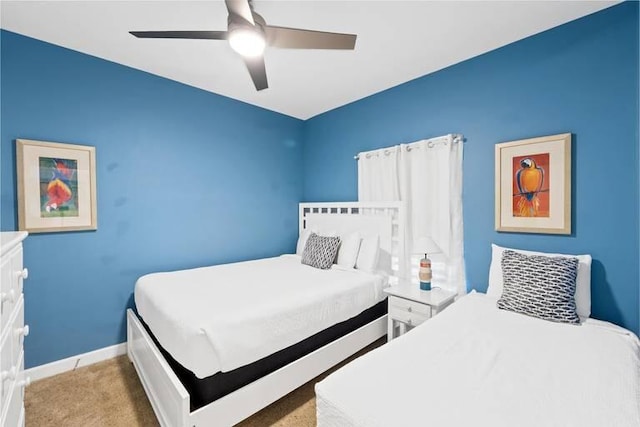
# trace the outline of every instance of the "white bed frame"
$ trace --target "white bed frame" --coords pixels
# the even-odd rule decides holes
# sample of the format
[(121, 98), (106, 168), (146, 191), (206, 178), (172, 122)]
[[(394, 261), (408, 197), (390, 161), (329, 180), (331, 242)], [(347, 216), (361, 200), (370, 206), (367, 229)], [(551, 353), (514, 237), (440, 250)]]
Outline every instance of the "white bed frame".
[[(158, 420), (163, 427), (195, 427), (232, 426), (272, 403), (385, 335), (387, 330), (387, 315), (381, 317), (297, 360), (191, 413), (189, 394), (168, 364), (134, 312), (127, 309), (127, 341), (128, 355), (135, 367)], [(389, 273), (391, 283), (403, 276), (401, 269), (404, 246), (404, 213), (399, 202), (345, 202), (340, 203), (300, 203), (299, 208), (299, 221), (300, 231), (309, 228), (320, 231), (335, 231), (339, 233), (358, 231), (364, 236), (374, 234), (380, 235), (381, 265)]]

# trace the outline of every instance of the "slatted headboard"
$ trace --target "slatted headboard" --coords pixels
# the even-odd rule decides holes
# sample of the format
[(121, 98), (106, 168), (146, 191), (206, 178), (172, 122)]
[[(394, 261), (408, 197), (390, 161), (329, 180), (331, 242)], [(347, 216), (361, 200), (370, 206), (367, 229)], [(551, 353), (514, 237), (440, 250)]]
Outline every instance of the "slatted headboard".
[(299, 233), (308, 228), (316, 230), (321, 234), (335, 232), (340, 235), (357, 231), (363, 236), (369, 236), (378, 235), (380, 239), (380, 254), (378, 266), (390, 275), (390, 279), (392, 283), (405, 276), (403, 259), (405, 250), (404, 239), (404, 212), (400, 202), (324, 202), (320, 203), (299, 203)]

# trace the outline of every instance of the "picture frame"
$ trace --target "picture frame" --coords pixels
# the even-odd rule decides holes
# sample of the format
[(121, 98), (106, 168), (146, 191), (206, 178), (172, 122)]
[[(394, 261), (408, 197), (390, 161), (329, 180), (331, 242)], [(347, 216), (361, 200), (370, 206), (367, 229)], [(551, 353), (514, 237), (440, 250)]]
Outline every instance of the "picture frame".
[(34, 233), (97, 230), (96, 149), (91, 146), (21, 139), (16, 139), (17, 194), (18, 198), (18, 220), (19, 230)]
[(548, 234), (571, 234), (571, 133), (566, 133), (495, 144), (495, 230), (501, 232), (537, 233)]

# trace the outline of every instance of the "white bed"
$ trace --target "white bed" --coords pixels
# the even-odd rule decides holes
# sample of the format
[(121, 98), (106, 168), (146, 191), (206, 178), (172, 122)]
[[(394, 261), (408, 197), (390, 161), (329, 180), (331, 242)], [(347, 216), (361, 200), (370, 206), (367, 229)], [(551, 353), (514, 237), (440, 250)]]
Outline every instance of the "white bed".
[(284, 255), (279, 257), (172, 272), (150, 274), (139, 278), (135, 288), (135, 300), (138, 312), (160, 343), (181, 365), (190, 370), (199, 378), (205, 378), (220, 371), (228, 372), (288, 347), (333, 325), (353, 317), (384, 299), (382, 290), (386, 283), (387, 276), (354, 269), (343, 269), (336, 265), (327, 271), (303, 265), (299, 255)]
[(578, 325), (556, 323), (497, 309), (495, 298), (482, 294), (472, 293), (457, 301), (441, 314), (386, 345), (356, 360), (316, 385), (318, 427), (447, 426), (595, 426), (640, 426), (640, 343), (633, 333), (606, 322), (589, 319)]
[[(135, 300), (139, 314), (162, 347), (183, 367), (202, 378), (248, 365), (343, 321), (353, 318), (384, 299), (382, 289), (389, 282), (397, 281), (404, 246), (403, 214), (401, 205), (395, 202), (369, 203), (346, 202), (342, 203), (300, 203), (300, 233), (308, 229), (327, 234), (347, 235), (354, 232), (371, 242), (373, 235), (380, 255), (374, 274), (359, 269), (334, 267), (329, 270), (320, 270), (301, 264), (300, 256), (288, 255), (261, 260), (143, 276), (136, 285)], [(386, 334), (386, 314), (296, 360), (198, 409), (191, 410), (189, 393), (136, 314), (128, 310), (128, 352), (161, 425), (175, 427), (230, 426), (266, 406)]]

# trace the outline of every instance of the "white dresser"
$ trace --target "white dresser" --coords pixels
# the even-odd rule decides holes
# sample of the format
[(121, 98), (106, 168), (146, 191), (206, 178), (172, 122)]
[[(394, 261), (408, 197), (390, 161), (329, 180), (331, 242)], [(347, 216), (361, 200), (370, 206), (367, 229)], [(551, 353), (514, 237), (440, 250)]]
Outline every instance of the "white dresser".
[(27, 236), (27, 232), (0, 232), (0, 295), (1, 303), (0, 326), (0, 377), (1, 382), (0, 393), (0, 427), (7, 427), (24, 426), (24, 388), (29, 384), (30, 380), (24, 376), (24, 355), (23, 346), (24, 338), (29, 332), (29, 327), (24, 325), (24, 312), (23, 281), (28, 275), (28, 270), (23, 267), (23, 253), (22, 242)]

